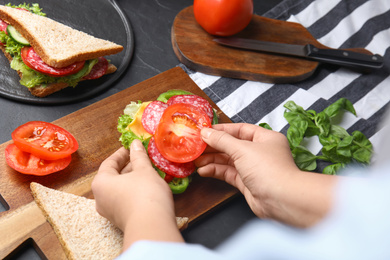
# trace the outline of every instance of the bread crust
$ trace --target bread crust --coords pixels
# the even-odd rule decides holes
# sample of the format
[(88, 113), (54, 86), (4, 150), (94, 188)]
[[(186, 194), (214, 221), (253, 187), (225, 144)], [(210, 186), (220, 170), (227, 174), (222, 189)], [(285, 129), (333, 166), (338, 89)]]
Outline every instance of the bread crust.
[[(49, 95), (59, 91), (70, 86), (66, 83), (53, 83), (43, 86), (39, 85), (28, 89), (32, 95), (36, 96), (37, 97), (45, 97)], [(106, 75), (114, 73), (117, 69), (117, 67), (109, 62), (108, 68), (105, 74)], [(5, 51), (5, 47), (2, 45), (0, 45), (0, 48), (11, 64), (12, 59), (11, 55)], [(22, 73), (19, 71), (17, 71), (20, 78), (22, 78)]]
[[(68, 259), (112, 259), (120, 254), (123, 242), (123, 233), (104, 218), (97, 213), (94, 199), (89, 199), (46, 187), (32, 181), (30, 185), (32, 194), (36, 203), (49, 223), (50, 223), (60, 242)], [(181, 230), (187, 226), (188, 218), (184, 217), (176, 217), (177, 226)], [(93, 239), (96, 237), (100, 239)]]
[(41, 16), (28, 12), (5, 6), (0, 5), (0, 18), (12, 25), (25, 37), (44, 62), (52, 67), (59, 68), (65, 67), (79, 61), (87, 60), (118, 53), (123, 50), (123, 46), (117, 44), (112, 42), (94, 37), (86, 33), (77, 30), (46, 17)]

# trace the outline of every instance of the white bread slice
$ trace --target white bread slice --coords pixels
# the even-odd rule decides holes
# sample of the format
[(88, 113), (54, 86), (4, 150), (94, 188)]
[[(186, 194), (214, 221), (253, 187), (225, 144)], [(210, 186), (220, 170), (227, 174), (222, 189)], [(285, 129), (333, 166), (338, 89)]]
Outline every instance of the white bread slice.
[(94, 37), (86, 33), (77, 30), (48, 18), (18, 9), (0, 5), (0, 19), (4, 20), (15, 27), (29, 42), (34, 49), (44, 62), (50, 66), (58, 68), (65, 67), (74, 63), (74, 62), (87, 60), (97, 58), (103, 56), (115, 54), (123, 50), (123, 46), (117, 44), (112, 42)]
[[(113, 259), (120, 254), (123, 242), (123, 233), (110, 222), (106, 219), (97, 213), (94, 200), (57, 190), (51, 189), (34, 182), (30, 185), (32, 193), (37, 204), (41, 209), (46, 218), (53, 228), (63, 248), (68, 259)], [(184, 218), (176, 217), (177, 223), (180, 230), (188, 224), (188, 218)]]
[[(69, 86), (68, 84), (64, 83), (53, 83), (45, 86), (43, 86), (39, 85), (28, 89), (32, 95), (39, 97), (44, 97), (54, 93)], [(116, 66), (110, 63), (109, 64), (109, 65), (105, 75), (113, 73), (117, 70)], [(1, 45), (0, 44), (0, 48), (11, 64), (12, 59), (11, 55), (10, 55), (5, 51), (5, 47)], [(22, 73), (18, 71), (20, 78), (22, 77)]]

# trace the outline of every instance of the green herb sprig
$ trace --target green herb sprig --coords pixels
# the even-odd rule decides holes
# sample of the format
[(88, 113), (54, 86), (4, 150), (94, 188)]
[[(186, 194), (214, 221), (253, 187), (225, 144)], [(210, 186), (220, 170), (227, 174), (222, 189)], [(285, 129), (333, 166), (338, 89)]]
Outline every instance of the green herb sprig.
[[(370, 163), (373, 151), (372, 144), (362, 132), (358, 131), (354, 131), (351, 135), (342, 127), (332, 123), (332, 119), (343, 111), (348, 111), (356, 116), (356, 112), (351, 102), (345, 98), (341, 98), (320, 112), (312, 110), (305, 110), (293, 101), (289, 101), (283, 106), (287, 109), (284, 113), (284, 117), (288, 121), (289, 125), (287, 132), (287, 137), (294, 160), (296, 164), (301, 170), (310, 171), (314, 171), (317, 167), (317, 160), (321, 160), (331, 163), (323, 169), (323, 174), (335, 175), (339, 169), (343, 168), (348, 164), (354, 162), (360, 163), (366, 165)], [(322, 147), (320, 155), (314, 155), (308, 149), (301, 144), (305, 137), (312, 137), (317, 135)], [(260, 126), (271, 129), (269, 125), (261, 122)]]

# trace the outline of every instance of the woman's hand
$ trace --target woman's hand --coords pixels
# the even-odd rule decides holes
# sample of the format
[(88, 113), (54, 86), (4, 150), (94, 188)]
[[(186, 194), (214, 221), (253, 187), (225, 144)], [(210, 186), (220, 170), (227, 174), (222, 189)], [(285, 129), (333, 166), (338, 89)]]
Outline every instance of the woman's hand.
[(196, 160), (196, 164), (199, 168), (198, 173), (204, 177), (211, 177), (223, 180), (239, 189), (246, 199), (253, 212), (260, 218), (271, 218), (297, 226), (309, 226), (324, 216), (330, 207), (331, 203), (334, 178), (320, 174), (310, 173), (300, 171), (295, 164), (286, 137), (280, 133), (249, 124), (219, 124), (210, 129), (203, 128), (201, 133), (204, 141), (210, 146), (203, 155)]
[(124, 249), (131, 245), (135, 241), (143, 239), (149, 240), (172, 241), (182, 242), (183, 240), (177, 227), (174, 209), (173, 195), (167, 184), (158, 174), (154, 169), (142, 144), (139, 140), (134, 140), (130, 148), (130, 152), (124, 148), (119, 149), (102, 163), (92, 183), (92, 189), (96, 202), (97, 211), (121, 229), (125, 234)]

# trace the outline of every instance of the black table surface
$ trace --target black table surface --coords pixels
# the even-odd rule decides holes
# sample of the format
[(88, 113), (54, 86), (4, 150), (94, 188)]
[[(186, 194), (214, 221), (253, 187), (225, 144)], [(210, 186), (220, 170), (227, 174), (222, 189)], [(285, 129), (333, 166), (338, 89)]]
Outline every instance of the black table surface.
[[(173, 51), (171, 41), (171, 28), (175, 17), (182, 9), (193, 4), (193, 0), (118, 0), (118, 4), (126, 14), (131, 24), (134, 34), (135, 46), (132, 60), (126, 71), (113, 87), (99, 95), (78, 103), (57, 106), (37, 105), (31, 105), (0, 98), (0, 144), (10, 140), (12, 131), (21, 124), (33, 120), (40, 120), (50, 122), (76, 111), (165, 71), (177, 66), (179, 62)], [(193, 224), (182, 233), (188, 243), (198, 243), (210, 248), (214, 248), (224, 241), (249, 220), (255, 217), (242, 196), (238, 196)], [(258, 15), (263, 14), (282, 0), (254, 0), (254, 13)], [(22, 259), (34, 259), (34, 252), (21, 253), (17, 258)]]

